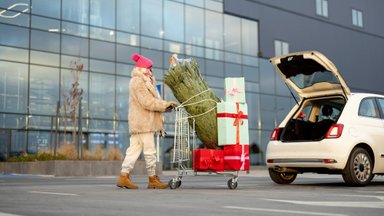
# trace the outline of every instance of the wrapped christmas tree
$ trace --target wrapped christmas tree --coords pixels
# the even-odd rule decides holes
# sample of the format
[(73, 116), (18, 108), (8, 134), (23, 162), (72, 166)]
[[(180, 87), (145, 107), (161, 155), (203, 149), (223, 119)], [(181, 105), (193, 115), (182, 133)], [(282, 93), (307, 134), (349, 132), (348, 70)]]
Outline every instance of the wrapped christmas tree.
[(170, 87), (174, 95), (181, 105), (185, 105), (185, 109), (190, 115), (195, 116), (195, 128), (197, 137), (201, 140), (206, 148), (211, 148), (213, 149), (218, 147), (216, 109), (216, 103), (221, 101), (208, 86), (207, 82), (202, 78), (197, 62), (193, 59), (177, 60), (177, 56), (172, 56), (170, 62), (171, 62), (171, 66), (164, 78), (165, 83)]

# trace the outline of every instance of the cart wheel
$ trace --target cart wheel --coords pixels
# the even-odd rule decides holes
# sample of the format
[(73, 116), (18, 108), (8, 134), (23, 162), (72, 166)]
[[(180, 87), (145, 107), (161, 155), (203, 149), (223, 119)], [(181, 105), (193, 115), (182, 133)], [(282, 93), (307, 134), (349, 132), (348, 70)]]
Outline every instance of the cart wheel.
[(232, 178), (233, 179), (229, 179), (227, 183), (229, 189), (236, 189), (238, 184), (236, 180)]
[(175, 179), (171, 179), (168, 184), (171, 190), (172, 189), (176, 189), (178, 184), (178, 181)]
[(179, 188), (181, 185), (181, 180), (178, 180), (176, 183), (176, 188)]
[(181, 185), (181, 180), (179, 180), (175, 178), (173, 179), (171, 179), (168, 184), (171, 189), (175, 189), (180, 187)]

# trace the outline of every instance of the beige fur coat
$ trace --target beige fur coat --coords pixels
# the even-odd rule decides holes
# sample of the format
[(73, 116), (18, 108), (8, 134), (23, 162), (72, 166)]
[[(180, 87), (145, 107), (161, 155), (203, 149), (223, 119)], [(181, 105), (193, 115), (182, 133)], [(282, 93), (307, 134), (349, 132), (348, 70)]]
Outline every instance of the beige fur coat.
[(166, 108), (166, 101), (162, 100), (156, 88), (156, 82), (153, 76), (153, 84), (151, 83), (151, 79), (144, 75), (143, 71), (141, 71), (145, 69), (136, 67), (132, 71), (132, 77), (130, 81), (130, 85), (129, 90), (130, 90), (129, 99), (129, 114), (128, 112), (129, 130), (130, 134), (133, 134), (149, 132), (158, 132), (163, 129), (163, 120), (162, 113)]

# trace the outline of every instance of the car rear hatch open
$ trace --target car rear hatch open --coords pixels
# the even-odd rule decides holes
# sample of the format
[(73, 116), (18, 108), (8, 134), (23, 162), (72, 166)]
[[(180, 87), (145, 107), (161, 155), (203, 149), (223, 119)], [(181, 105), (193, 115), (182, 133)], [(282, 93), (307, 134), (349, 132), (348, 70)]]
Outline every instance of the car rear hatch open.
[(351, 93), (348, 87), (335, 66), (331, 61), (322, 54), (316, 51), (306, 51), (302, 52), (292, 53), (285, 55), (272, 58), (270, 60), (286, 84), (292, 88), (299, 95), (300, 99), (331, 95), (344, 95), (346, 101)]

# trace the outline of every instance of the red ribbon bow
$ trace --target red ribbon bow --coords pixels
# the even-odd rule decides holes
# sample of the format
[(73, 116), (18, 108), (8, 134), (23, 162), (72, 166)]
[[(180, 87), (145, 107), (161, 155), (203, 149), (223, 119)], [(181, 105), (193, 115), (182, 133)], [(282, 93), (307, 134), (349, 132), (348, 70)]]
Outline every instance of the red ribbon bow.
[(239, 126), (244, 124), (244, 121), (242, 119), (243, 115), (243, 111), (238, 111), (235, 118), (233, 125), (235, 126)]

